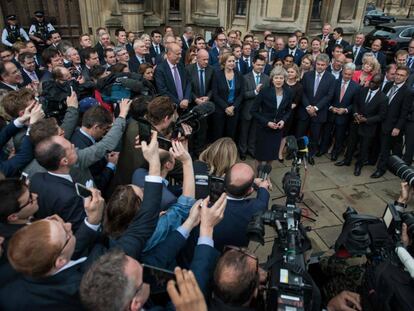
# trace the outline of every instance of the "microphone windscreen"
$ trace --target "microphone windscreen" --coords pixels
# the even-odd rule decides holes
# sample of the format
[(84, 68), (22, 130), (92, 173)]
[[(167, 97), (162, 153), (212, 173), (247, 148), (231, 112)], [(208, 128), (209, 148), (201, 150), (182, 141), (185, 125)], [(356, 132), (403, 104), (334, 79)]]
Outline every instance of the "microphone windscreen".
[(298, 150), (298, 146), (296, 138), (293, 136), (291, 135), (286, 137), (286, 141), (287, 147), (289, 150), (296, 151)]
[(193, 113), (203, 117), (205, 117), (211, 114), (215, 111), (215, 107), (214, 103), (210, 102), (205, 102), (205, 103), (195, 106), (192, 110)]
[(306, 136), (302, 136), (304, 137), (298, 138), (297, 143), (299, 151), (300, 150), (306, 149), (309, 144), (309, 138)]

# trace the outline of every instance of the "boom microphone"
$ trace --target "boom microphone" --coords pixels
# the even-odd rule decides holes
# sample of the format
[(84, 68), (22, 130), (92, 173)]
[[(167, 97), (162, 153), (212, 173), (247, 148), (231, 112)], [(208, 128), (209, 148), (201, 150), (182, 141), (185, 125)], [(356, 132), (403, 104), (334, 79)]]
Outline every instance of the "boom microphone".
[(210, 102), (206, 102), (204, 103), (196, 106), (187, 113), (183, 115), (177, 120), (176, 124), (177, 126), (190, 120), (199, 120), (204, 118), (211, 114), (215, 111), (215, 107), (214, 103)]
[(296, 138), (293, 136), (291, 135), (286, 137), (286, 142), (288, 150), (295, 152), (299, 151), (298, 150), (298, 146)]

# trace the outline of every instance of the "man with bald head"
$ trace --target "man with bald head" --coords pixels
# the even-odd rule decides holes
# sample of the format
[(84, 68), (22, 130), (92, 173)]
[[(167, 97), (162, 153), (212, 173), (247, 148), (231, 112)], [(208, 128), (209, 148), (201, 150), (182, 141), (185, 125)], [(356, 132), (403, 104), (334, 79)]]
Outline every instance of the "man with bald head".
[(155, 78), (157, 90), (159, 95), (164, 95), (170, 97), (177, 106), (179, 112), (182, 112), (188, 109), (191, 95), (191, 85), (186, 72), (184, 65), (180, 62), (182, 49), (177, 43), (172, 43), (167, 47), (166, 59), (157, 66), (155, 72)]
[[(210, 100), (212, 93), (212, 79), (214, 71), (212, 66), (209, 63), (209, 55), (206, 49), (200, 49), (197, 53), (197, 61), (195, 64), (191, 64), (186, 67), (187, 75), (191, 82), (191, 97), (190, 101), (193, 106), (202, 104)], [(194, 152), (197, 156), (201, 152), (206, 143), (207, 127), (207, 123), (206, 119), (202, 119), (200, 123), (200, 130), (193, 135), (194, 143)]]
[[(249, 242), (247, 238), (247, 226), (254, 215), (267, 209), (270, 195), (268, 189), (270, 183), (266, 180), (255, 180), (255, 173), (252, 167), (245, 163), (235, 163), (229, 170), (226, 175), (224, 180), (227, 197), (227, 206), (225, 211), (223, 220), (215, 227), (214, 236), (215, 246), (218, 250), (222, 251), (225, 245), (231, 245), (243, 247), (247, 246)], [(256, 198), (250, 197), (254, 190), (254, 184), (258, 185)]]

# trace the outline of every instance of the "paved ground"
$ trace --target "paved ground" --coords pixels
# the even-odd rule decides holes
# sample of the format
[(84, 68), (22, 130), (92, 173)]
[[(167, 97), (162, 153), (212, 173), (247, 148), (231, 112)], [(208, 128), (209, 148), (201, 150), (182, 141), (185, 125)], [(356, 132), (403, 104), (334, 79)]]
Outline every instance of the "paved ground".
[[(319, 215), (317, 216), (307, 209), (303, 204), (299, 204), (311, 218), (315, 218), (316, 222), (305, 221), (305, 225), (313, 227), (308, 236), (311, 238), (314, 252), (325, 251), (333, 246), (341, 230), (343, 221), (342, 214), (348, 205), (354, 208), (360, 213), (379, 216), (383, 214), (387, 202), (392, 202), (399, 196), (400, 182), (398, 178), (388, 172), (381, 178), (372, 180), (369, 176), (374, 170), (374, 166), (367, 166), (363, 168), (361, 176), (357, 177), (353, 176), (353, 167), (335, 167), (328, 157), (324, 156), (320, 158), (315, 158), (316, 164), (309, 167), (307, 179), (305, 183), (305, 189), (304, 202)], [(273, 189), (271, 195), (272, 201), (269, 206), (275, 203), (284, 203), (284, 198), (278, 199), (282, 194), (281, 178), (290, 169), (291, 161), (286, 161), (282, 164), (275, 160), (271, 174)], [(251, 242), (249, 248), (257, 253), (261, 261), (265, 261), (271, 250), (275, 235), (274, 230), (266, 227), (265, 245), (261, 246), (257, 243)], [(414, 210), (414, 199), (409, 204), (409, 209)], [(304, 170), (302, 165), (301, 174), (303, 180)], [(254, 160), (246, 160), (252, 164)]]

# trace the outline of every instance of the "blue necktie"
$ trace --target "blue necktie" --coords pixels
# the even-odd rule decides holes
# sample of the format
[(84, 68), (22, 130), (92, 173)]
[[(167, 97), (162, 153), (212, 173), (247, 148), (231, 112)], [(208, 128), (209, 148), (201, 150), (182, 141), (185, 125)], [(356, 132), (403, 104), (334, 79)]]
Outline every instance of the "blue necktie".
[(260, 85), (260, 76), (258, 73), (256, 76), (256, 87), (259, 83)]
[(204, 78), (204, 69), (201, 69), (199, 70), (200, 74), (200, 95), (203, 96), (205, 95), (205, 91)]

